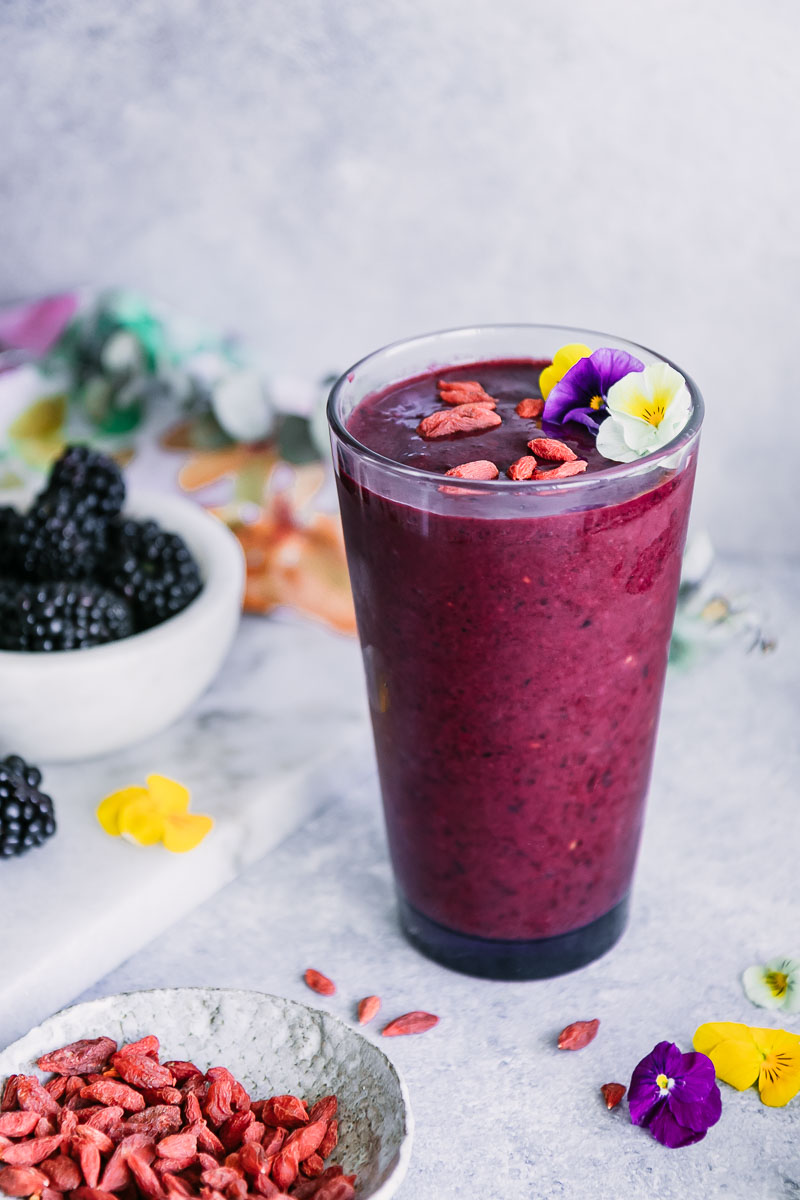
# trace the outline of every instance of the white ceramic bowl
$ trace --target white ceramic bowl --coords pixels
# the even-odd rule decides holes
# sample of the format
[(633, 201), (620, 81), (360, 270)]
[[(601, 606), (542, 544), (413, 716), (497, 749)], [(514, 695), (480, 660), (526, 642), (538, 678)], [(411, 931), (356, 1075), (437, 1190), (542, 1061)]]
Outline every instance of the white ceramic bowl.
[(230, 646), (240, 619), (245, 564), (239, 543), (223, 523), (195, 503), (181, 497), (158, 494), (134, 493), (125, 504), (125, 515), (156, 519), (165, 530), (180, 534), (196, 558), (204, 583), (203, 590), (185, 610), (154, 628), (119, 641), (82, 650), (41, 653), (0, 651), (0, 754), (16, 753), (35, 763), (86, 759), (126, 747), (162, 730), (180, 716), (198, 698), (214, 678)]
[(106, 1035), (121, 1043), (153, 1032), (160, 1037), (162, 1060), (192, 1060), (202, 1071), (211, 1066), (227, 1066), (256, 1100), (276, 1094), (295, 1094), (310, 1101), (334, 1092), (338, 1097), (339, 1143), (332, 1157), (348, 1174), (356, 1173), (358, 1200), (390, 1200), (404, 1179), (411, 1153), (413, 1121), (406, 1089), (393, 1064), (374, 1043), (333, 1016), (294, 1001), (257, 992), (204, 988), (173, 988), (122, 994), (84, 1003), (56, 1014), (0, 1053), (0, 1084), (11, 1073), (36, 1074), (36, 1059), (45, 1052), (79, 1039)]

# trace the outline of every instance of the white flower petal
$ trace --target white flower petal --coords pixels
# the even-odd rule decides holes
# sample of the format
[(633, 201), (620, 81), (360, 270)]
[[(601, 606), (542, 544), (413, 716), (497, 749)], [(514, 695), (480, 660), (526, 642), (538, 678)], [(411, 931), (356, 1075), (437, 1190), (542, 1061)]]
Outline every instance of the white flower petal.
[(610, 460), (620, 462), (632, 462), (640, 456), (638, 452), (627, 444), (622, 424), (613, 416), (609, 416), (601, 424), (596, 440), (596, 447), (599, 453)]
[(759, 966), (753, 966), (743, 971), (742, 982), (745, 993), (750, 1001), (756, 1006), (773, 1010), (782, 1008), (783, 997), (776, 997), (773, 991), (765, 980), (766, 968)]

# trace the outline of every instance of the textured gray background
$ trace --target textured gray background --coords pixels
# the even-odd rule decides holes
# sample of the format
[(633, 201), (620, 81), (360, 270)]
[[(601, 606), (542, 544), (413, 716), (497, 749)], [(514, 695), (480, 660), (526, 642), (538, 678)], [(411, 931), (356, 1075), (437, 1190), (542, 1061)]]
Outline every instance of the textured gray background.
[(753, 430), (770, 430), (796, 410), (800, 219), (796, 0), (471, 0), (80, 0), (6, 0), (0, 8), (0, 110), (3, 116), (3, 170), (0, 182), (0, 298), (78, 283), (132, 283), (216, 325), (235, 327), (260, 344), (277, 372), (317, 377), (390, 339), (436, 327), (486, 320), (559, 320), (617, 332), (661, 349), (695, 375), (710, 404), (697, 513), (728, 551), (798, 553), (793, 506), (800, 493), (788, 454)]

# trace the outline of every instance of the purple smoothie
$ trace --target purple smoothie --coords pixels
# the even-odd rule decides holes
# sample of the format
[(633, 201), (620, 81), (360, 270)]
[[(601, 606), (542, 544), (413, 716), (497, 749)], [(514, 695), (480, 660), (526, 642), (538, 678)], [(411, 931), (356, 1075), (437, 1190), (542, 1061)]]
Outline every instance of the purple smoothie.
[[(339, 461), (339, 496), (366, 670), (391, 855), (401, 896), (423, 918), (461, 935), (507, 941), (553, 938), (580, 929), (610, 913), (628, 894), (641, 831), (693, 484), (696, 457), (609, 485), (609, 503), (583, 502), (580, 480), (561, 484), (575, 500), (556, 509), (542, 498), (542, 485), (504, 482), (505, 468), (526, 452), (527, 439), (545, 434), (566, 441), (589, 465), (586, 477), (617, 466), (597, 454), (592, 436), (577, 424), (550, 430), (514, 414), (523, 397), (537, 396), (541, 362), (513, 360), (438, 370), (366, 397), (350, 415), (346, 429), (359, 443), (398, 463), (440, 474), (466, 460), (489, 459), (502, 474), (476, 496), (463, 490), (447, 512), (414, 502), (413, 479), (401, 499), (378, 494)], [(415, 431), (420, 419), (438, 408), (436, 379), (477, 379), (497, 401), (502, 427), (425, 442)]]

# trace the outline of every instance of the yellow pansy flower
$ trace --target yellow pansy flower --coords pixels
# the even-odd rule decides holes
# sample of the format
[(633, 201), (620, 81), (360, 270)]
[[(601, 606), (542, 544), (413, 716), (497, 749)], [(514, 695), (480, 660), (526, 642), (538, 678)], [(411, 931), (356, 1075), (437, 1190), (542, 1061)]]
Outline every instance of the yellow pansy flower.
[(731, 1022), (717, 1022), (700, 1025), (694, 1036), (694, 1048), (712, 1060), (718, 1078), (741, 1091), (757, 1083), (762, 1102), (768, 1106), (779, 1107), (788, 1103), (800, 1090), (800, 1036), (778, 1029), (764, 1029)]
[(552, 363), (541, 371), (539, 383), (542, 398), (546, 400), (552, 389), (580, 359), (591, 355), (591, 350), (587, 345), (572, 343), (561, 347), (554, 355)]
[(112, 836), (125, 835), (142, 845), (152, 845), (162, 841), (167, 849), (174, 852), (185, 852), (197, 846), (213, 827), (213, 820), (205, 815), (189, 813), (190, 792), (183, 785), (166, 777), (154, 774), (147, 777), (145, 787), (135, 786), (127, 787), (109, 795), (100, 803), (96, 814), (101, 827)]

